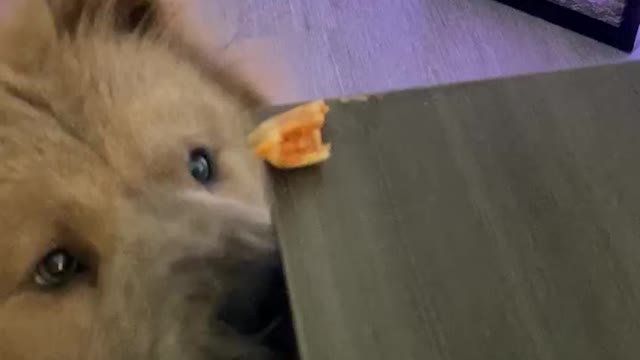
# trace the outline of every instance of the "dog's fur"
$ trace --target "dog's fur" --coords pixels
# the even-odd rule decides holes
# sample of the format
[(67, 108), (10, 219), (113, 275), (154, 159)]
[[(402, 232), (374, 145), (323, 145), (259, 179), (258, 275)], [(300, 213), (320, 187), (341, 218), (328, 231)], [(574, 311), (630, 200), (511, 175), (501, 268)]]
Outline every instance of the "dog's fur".
[[(245, 264), (275, 253), (264, 191), (262, 167), (246, 147), (245, 138), (253, 111), (262, 99), (238, 77), (221, 67), (184, 18), (184, 0), (167, 1), (99, 0), (21, 0), (0, 24), (0, 360), (183, 360), (272, 359), (268, 350), (235, 334), (211, 316)], [(79, 258), (88, 270), (63, 289), (41, 290), (33, 280), (35, 267), (51, 249), (65, 249)], [(191, 179), (186, 162), (192, 148), (208, 148), (216, 157), (220, 180), (206, 187)]]

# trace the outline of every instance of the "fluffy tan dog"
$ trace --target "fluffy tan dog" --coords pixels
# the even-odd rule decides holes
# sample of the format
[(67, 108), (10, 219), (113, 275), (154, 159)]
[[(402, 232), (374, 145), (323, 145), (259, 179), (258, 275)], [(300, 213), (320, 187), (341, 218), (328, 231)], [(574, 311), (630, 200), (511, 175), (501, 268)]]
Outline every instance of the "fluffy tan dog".
[(0, 29), (0, 360), (187, 360), (282, 359), (288, 354), (291, 337), (285, 291), (266, 204), (261, 165), (249, 152), (245, 141), (253, 110), (262, 100), (240, 79), (215, 62), (215, 55), (206, 51), (185, 18), (184, 1), (84, 0), (21, 0), (4, 20)]

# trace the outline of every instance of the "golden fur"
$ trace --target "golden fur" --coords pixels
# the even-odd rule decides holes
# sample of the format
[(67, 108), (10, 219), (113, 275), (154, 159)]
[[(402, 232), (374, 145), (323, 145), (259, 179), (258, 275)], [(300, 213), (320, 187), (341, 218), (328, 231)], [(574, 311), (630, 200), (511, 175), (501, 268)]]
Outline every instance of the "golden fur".
[[(214, 61), (216, 55), (206, 51), (194, 28), (187, 28), (181, 1), (22, 0), (0, 27), (0, 360), (186, 360), (267, 359), (267, 351), (225, 331), (224, 326), (211, 325), (210, 313), (239, 265), (274, 252), (262, 178), (262, 166), (249, 152), (244, 141), (254, 108), (262, 101), (249, 86)], [(89, 270), (64, 289), (44, 291), (33, 283), (34, 268), (49, 251), (62, 247), (81, 259)], [(220, 172), (220, 181), (205, 187), (192, 180), (185, 163), (190, 150), (202, 146), (214, 152)]]

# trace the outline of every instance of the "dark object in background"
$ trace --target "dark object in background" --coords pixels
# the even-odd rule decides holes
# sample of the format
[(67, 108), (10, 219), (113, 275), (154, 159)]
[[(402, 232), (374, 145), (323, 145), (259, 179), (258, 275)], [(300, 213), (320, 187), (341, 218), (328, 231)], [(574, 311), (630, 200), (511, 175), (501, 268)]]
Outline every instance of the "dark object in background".
[(640, 0), (496, 0), (508, 5), (595, 39), (615, 47), (621, 50), (629, 52), (633, 51), (640, 21)]

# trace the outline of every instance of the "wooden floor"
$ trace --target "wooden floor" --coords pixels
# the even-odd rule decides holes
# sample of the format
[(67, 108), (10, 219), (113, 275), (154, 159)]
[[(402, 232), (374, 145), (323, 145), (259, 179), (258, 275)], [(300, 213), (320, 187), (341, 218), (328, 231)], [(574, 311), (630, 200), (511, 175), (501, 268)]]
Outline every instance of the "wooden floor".
[(289, 74), (290, 85), (284, 89), (273, 88), (273, 83), (264, 85), (278, 103), (321, 97), (415, 87), (566, 68), (638, 58), (640, 53), (629, 55), (489, 0), (213, 0), (205, 19), (211, 26), (218, 25), (222, 16), (227, 30), (226, 37), (235, 43), (261, 49), (262, 55), (252, 60), (256, 66), (279, 68), (281, 73)]

